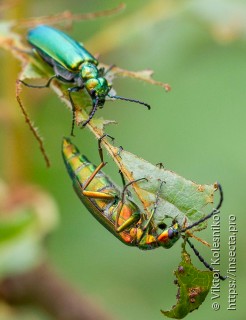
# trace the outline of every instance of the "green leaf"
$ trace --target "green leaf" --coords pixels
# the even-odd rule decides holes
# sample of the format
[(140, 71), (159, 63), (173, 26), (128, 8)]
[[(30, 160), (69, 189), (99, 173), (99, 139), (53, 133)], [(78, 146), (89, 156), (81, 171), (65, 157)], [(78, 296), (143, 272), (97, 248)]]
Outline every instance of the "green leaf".
[(171, 310), (167, 311), (160, 310), (164, 315), (170, 318), (178, 319), (182, 319), (188, 314), (196, 309), (198, 309), (205, 299), (211, 287), (212, 283), (213, 276), (213, 272), (209, 271), (201, 271), (194, 267), (191, 262), (190, 256), (183, 247), (182, 256), (182, 260), (177, 269), (174, 273), (176, 277), (176, 283), (178, 287), (177, 300), (177, 304), (173, 306)]
[[(142, 178), (145, 178), (149, 181), (142, 181), (134, 185), (134, 188), (139, 198), (145, 207), (150, 212), (156, 200), (156, 194), (159, 193), (160, 198), (158, 201), (158, 205), (154, 217), (154, 221), (156, 224), (165, 223), (166, 218), (176, 219), (181, 226), (185, 223), (190, 225), (204, 216), (203, 208), (209, 203), (213, 202), (214, 191), (218, 188), (216, 184), (208, 185), (197, 184), (194, 182), (184, 178), (172, 171), (154, 165), (140, 158), (133, 154), (123, 150), (120, 152), (120, 156), (115, 156), (119, 162), (121, 170), (127, 178), (130, 181)], [(161, 181), (165, 182), (160, 189)], [(204, 224), (196, 229), (200, 230), (204, 225)]]

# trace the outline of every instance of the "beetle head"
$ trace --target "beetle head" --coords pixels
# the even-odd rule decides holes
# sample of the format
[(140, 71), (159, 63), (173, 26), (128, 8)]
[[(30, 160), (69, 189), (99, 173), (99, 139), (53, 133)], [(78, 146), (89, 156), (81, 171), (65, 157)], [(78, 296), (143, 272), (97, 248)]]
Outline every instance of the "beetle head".
[(106, 79), (102, 77), (98, 77), (100, 78), (94, 78), (90, 79), (85, 83), (85, 87), (87, 91), (92, 98), (93, 102), (96, 99), (98, 99), (98, 106), (103, 106), (105, 102), (105, 98), (110, 90), (111, 88)]
[(178, 241), (181, 235), (180, 230), (178, 223), (174, 223), (174, 224), (167, 228), (159, 234), (157, 240), (160, 246), (167, 248), (169, 248), (173, 246), (176, 241)]

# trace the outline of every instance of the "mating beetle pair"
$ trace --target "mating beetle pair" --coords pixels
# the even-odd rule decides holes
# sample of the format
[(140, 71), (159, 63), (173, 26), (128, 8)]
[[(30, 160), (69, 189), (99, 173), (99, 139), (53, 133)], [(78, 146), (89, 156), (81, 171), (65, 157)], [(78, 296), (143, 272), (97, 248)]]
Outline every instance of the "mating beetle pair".
[[(127, 190), (128, 186), (137, 181), (133, 181), (125, 185), (122, 193), (114, 184), (101, 170), (105, 165), (99, 139), (99, 152), (101, 160), (101, 164), (97, 167), (90, 163), (86, 157), (81, 155), (78, 150), (68, 139), (64, 139), (62, 150), (64, 161), (71, 178), (73, 182), (74, 188), (79, 197), (87, 208), (100, 223), (104, 225), (107, 229), (125, 244), (137, 247), (144, 250), (153, 249), (158, 247), (171, 248), (180, 237), (184, 237), (199, 259), (207, 268), (213, 271), (213, 269), (201, 256), (187, 237), (186, 232), (190, 229), (198, 225), (216, 214), (221, 206), (223, 199), (223, 193), (220, 185), (218, 185), (220, 193), (220, 201), (216, 208), (209, 214), (198, 221), (187, 227), (182, 227), (175, 221), (170, 227), (153, 225), (153, 217), (158, 204), (159, 193), (157, 193), (154, 206), (149, 217), (142, 214), (140, 209), (135, 203), (127, 194)], [(69, 97), (72, 106), (73, 114), (73, 118), (71, 134), (73, 135), (75, 116), (75, 105), (73, 100), (71, 94), (85, 88), (92, 100), (92, 108), (89, 114), (89, 118), (83, 123), (83, 127), (92, 119), (98, 107), (103, 107), (106, 97), (134, 102), (142, 104), (150, 109), (149, 105), (143, 102), (118, 96), (110, 95), (111, 86), (105, 77), (108, 71), (102, 69), (98, 69), (98, 61), (79, 43), (60, 31), (47, 26), (39, 26), (29, 32), (27, 39), (33, 48), (35, 53), (39, 55), (44, 61), (52, 67), (55, 74), (48, 81), (45, 85), (41, 86), (30, 85), (22, 81), (21, 82), (29, 87), (40, 88), (48, 87), (53, 79), (57, 79), (74, 85), (68, 89)], [(220, 275), (220, 279), (224, 280), (226, 278)]]
[(102, 68), (98, 69), (98, 60), (90, 54), (84, 47), (84, 46), (59, 30), (43, 25), (41, 25), (31, 30), (30, 30), (27, 36), (27, 40), (32, 47), (35, 53), (39, 56), (48, 64), (52, 67), (55, 74), (50, 78), (46, 84), (41, 86), (28, 84), (24, 81), (20, 81), (25, 85), (34, 88), (43, 88), (48, 87), (53, 79), (57, 79), (67, 83), (72, 83), (73, 87), (68, 88), (69, 98), (72, 106), (73, 116), (71, 135), (73, 135), (75, 116), (75, 105), (71, 95), (73, 92), (77, 92), (85, 88), (92, 100), (92, 108), (89, 114), (89, 118), (81, 124), (84, 126), (92, 119), (98, 107), (103, 107), (106, 97), (138, 103), (144, 105), (149, 109), (151, 109), (149, 105), (138, 100), (126, 98), (120, 96), (110, 95), (111, 86), (108, 82), (105, 76), (110, 69), (106, 71)]
[[(114, 184), (101, 170), (106, 164), (103, 159), (101, 144), (102, 136), (98, 142), (101, 162), (98, 167), (94, 166), (84, 155), (81, 155), (78, 149), (68, 138), (63, 138), (62, 149), (62, 153), (65, 165), (72, 180), (75, 191), (80, 199), (93, 216), (117, 238), (127, 245), (131, 246), (135, 246), (143, 250), (153, 249), (158, 247), (171, 248), (181, 236), (185, 239), (199, 259), (209, 270), (213, 271), (213, 269), (202, 257), (185, 234), (190, 229), (200, 224), (214, 215), (218, 213), (223, 201), (223, 194), (221, 186), (218, 183), (218, 187), (220, 194), (220, 200), (217, 206), (212, 212), (193, 224), (183, 228), (175, 221), (170, 227), (153, 225), (153, 219), (158, 203), (159, 193), (157, 192), (155, 203), (149, 217), (145, 217), (141, 210), (131, 198), (127, 194), (127, 189), (131, 184), (144, 179), (139, 179), (131, 182), (125, 185), (122, 192)], [(226, 278), (220, 275), (222, 281)]]

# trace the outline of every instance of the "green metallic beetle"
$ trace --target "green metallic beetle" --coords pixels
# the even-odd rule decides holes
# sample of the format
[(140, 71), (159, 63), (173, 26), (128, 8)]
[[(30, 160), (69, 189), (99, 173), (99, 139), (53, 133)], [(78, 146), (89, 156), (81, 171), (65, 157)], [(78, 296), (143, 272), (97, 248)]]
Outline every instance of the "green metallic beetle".
[[(181, 229), (179, 225), (175, 220), (172, 225), (168, 227), (163, 225), (154, 225), (152, 219), (158, 205), (159, 192), (157, 192), (155, 203), (150, 215), (150, 217), (146, 217), (132, 199), (127, 194), (127, 188), (133, 183), (143, 180), (148, 180), (144, 178), (133, 181), (125, 185), (122, 192), (115, 185), (101, 170), (106, 164), (103, 159), (103, 155), (101, 145), (101, 141), (105, 135), (98, 140), (99, 152), (101, 162), (98, 167), (94, 166), (83, 154), (82, 156), (77, 148), (68, 138), (64, 138), (62, 144), (62, 153), (65, 165), (72, 180), (75, 191), (80, 199), (93, 216), (117, 238), (127, 245), (131, 246), (135, 246), (143, 250), (150, 250), (158, 247), (171, 248), (177, 241), (180, 237), (184, 237), (199, 259), (210, 271), (215, 271), (202, 257), (184, 233), (208, 219), (213, 215), (218, 213), (223, 201), (223, 194), (221, 186), (218, 184), (220, 195), (220, 201), (216, 208), (208, 215), (189, 226)], [(226, 278), (220, 275), (221, 280)]]
[(151, 109), (149, 105), (138, 100), (130, 99), (118, 96), (113, 96), (109, 94), (111, 86), (105, 77), (106, 74), (110, 69), (105, 72), (104, 68), (98, 69), (98, 60), (90, 54), (84, 47), (84, 46), (59, 30), (45, 25), (41, 25), (29, 31), (27, 38), (28, 42), (33, 48), (34, 52), (53, 68), (55, 75), (51, 77), (45, 85), (40, 86), (30, 85), (23, 81), (21, 81), (25, 86), (36, 88), (43, 88), (48, 87), (53, 79), (56, 78), (64, 82), (71, 83), (75, 86), (68, 88), (69, 96), (73, 112), (73, 120), (71, 134), (73, 135), (75, 116), (75, 106), (72, 98), (71, 93), (79, 91), (85, 88), (92, 100), (92, 108), (89, 114), (89, 118), (81, 124), (84, 126), (92, 119), (98, 107), (103, 107), (106, 97), (134, 102), (144, 105), (149, 109)]

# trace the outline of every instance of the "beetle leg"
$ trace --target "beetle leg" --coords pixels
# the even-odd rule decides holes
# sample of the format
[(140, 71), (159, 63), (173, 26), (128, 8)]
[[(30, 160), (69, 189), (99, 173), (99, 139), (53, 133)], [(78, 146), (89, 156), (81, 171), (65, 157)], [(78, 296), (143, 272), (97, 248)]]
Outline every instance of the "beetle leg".
[(129, 183), (125, 185), (123, 189), (122, 194), (121, 202), (124, 203), (125, 201), (125, 195), (127, 192), (128, 187), (134, 183), (138, 182), (142, 180), (148, 181), (148, 179), (146, 178), (138, 178), (140, 179), (133, 180), (129, 182)]
[[(88, 191), (85, 190), (94, 178), (99, 171), (108, 163), (104, 162), (103, 155), (102, 146), (101, 148), (101, 143), (103, 138), (108, 137), (113, 140), (115, 139), (111, 136), (107, 134), (105, 134), (99, 138), (98, 141), (98, 150), (101, 161), (101, 162), (85, 183), (82, 190), (83, 194), (89, 196), (89, 194)], [(106, 194), (104, 193), (96, 192), (92, 192), (95, 194), (95, 193)], [(90, 196), (90, 197), (94, 197), (92, 196)], [(112, 198), (112, 196), (109, 197)], [(90, 193), (92, 193), (91, 191)]]
[(74, 132), (75, 120), (75, 114), (76, 108), (74, 102), (72, 98), (71, 93), (76, 92), (77, 92), (83, 89), (83, 87), (77, 87), (79, 86), (75, 87), (68, 88), (69, 99), (72, 107), (72, 123), (71, 132), (71, 136), (74, 136)]
[(117, 227), (116, 231), (119, 232), (121, 232), (125, 230), (131, 226), (136, 223), (140, 220), (140, 213), (136, 213), (138, 212), (134, 213), (123, 223), (118, 227)]
[(78, 180), (78, 184), (80, 188), (83, 195), (89, 198), (101, 199), (108, 200), (112, 200), (116, 197), (114, 195), (105, 193), (104, 192), (90, 191), (85, 190), (94, 178), (96, 175), (96, 174), (107, 164), (102, 162), (95, 170), (82, 187)]
[(83, 190), (85, 190), (94, 178), (96, 175), (107, 163), (101, 162), (95, 170), (91, 175), (88, 180), (87, 180), (83, 186)]
[[(123, 186), (123, 189), (125, 187), (126, 183), (124, 176), (120, 168), (119, 170), (119, 174), (120, 174)], [(131, 192), (127, 189), (126, 193), (127, 191), (127, 195), (128, 197), (131, 196)], [(118, 147), (121, 148), (121, 147), (122, 146)]]
[(16, 80), (16, 98), (18, 103), (25, 118), (25, 120), (29, 127), (34, 137), (37, 141), (39, 145), (39, 147), (46, 163), (47, 167), (51, 166), (50, 165), (49, 157), (48, 156), (45, 149), (42, 138), (41, 137), (34, 126), (33, 122), (32, 122), (24, 105), (22, 102), (20, 95), (20, 83), (24, 83), (20, 80)]
[(101, 162), (104, 162), (103, 155), (103, 153), (101, 145), (102, 140), (104, 137), (108, 137), (112, 139), (110, 140), (114, 141), (115, 138), (111, 136), (108, 134), (103, 134), (98, 140), (98, 150)]
[(47, 88), (49, 87), (52, 80), (58, 77), (55, 75), (51, 77), (50, 77), (46, 84), (44, 85), (32, 85), (25, 82), (23, 80), (19, 80), (19, 82), (20, 82), (26, 86), (28, 87), (35, 88)]
[(108, 199), (110, 200), (115, 198), (115, 196), (113, 195), (107, 194), (102, 192), (98, 192), (90, 191), (85, 190), (94, 178), (99, 171), (108, 163), (104, 162), (103, 153), (102, 146), (101, 148), (101, 143), (103, 138), (108, 137), (114, 140), (114, 137), (111, 136), (107, 134), (103, 134), (98, 140), (98, 150), (101, 162), (89, 178), (81, 188), (82, 193), (86, 196), (90, 198), (104, 199)]
[[(135, 180), (134, 180), (125, 185), (122, 192), (122, 195), (119, 207), (117, 211), (115, 222), (115, 228), (119, 233), (118, 223), (120, 215), (121, 212), (125, 201), (125, 196), (128, 191), (128, 187), (134, 183), (138, 182), (139, 181), (144, 180), (149, 181), (145, 178), (140, 178)], [(132, 219), (131, 217), (135, 215), (133, 215), (123, 224), (127, 224), (127, 228), (129, 225), (127, 222), (130, 218), (130, 222)], [(131, 223), (135, 222), (135, 217), (133, 217), (133, 221), (129, 224), (133, 224)], [(120, 229), (122, 229), (121, 226)], [(138, 219), (137, 222), (139, 219), (138, 217)]]
[(94, 191), (96, 192), (90, 191), (82, 190), (83, 195), (89, 198), (99, 199), (104, 200), (112, 200), (116, 197), (113, 195), (108, 194), (106, 193), (100, 192)]
[(158, 206), (159, 196), (160, 198), (160, 193), (163, 183), (165, 183), (165, 181), (161, 181), (161, 182), (158, 192), (156, 193), (156, 197), (153, 209), (151, 211), (150, 217), (148, 218), (146, 223), (142, 230), (145, 231), (148, 227), (155, 213)]
[[(120, 168), (119, 171), (121, 178), (123, 186), (124, 188), (126, 186), (126, 182), (123, 174)], [(127, 193), (129, 196), (130, 193), (127, 189)]]

